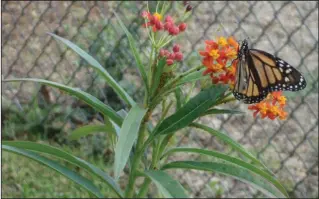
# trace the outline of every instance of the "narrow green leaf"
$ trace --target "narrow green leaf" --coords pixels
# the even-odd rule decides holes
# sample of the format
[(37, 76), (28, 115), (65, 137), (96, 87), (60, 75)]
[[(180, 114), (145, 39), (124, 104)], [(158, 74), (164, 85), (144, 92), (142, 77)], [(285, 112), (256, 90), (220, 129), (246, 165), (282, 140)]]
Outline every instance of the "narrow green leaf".
[(174, 179), (169, 175), (166, 172), (158, 170), (147, 170), (149, 171), (144, 171), (144, 174), (150, 178), (155, 184), (160, 192), (162, 193), (165, 198), (188, 198), (188, 197), (185, 190), (179, 182)]
[(123, 197), (123, 194), (121, 189), (120, 188), (113, 179), (109, 175), (93, 165), (84, 160), (70, 154), (58, 148), (43, 144), (26, 141), (2, 141), (2, 144), (5, 145), (13, 147), (18, 148), (35, 151), (41, 153), (45, 153), (69, 162), (79, 167), (84, 169), (90, 173), (94, 174), (95, 175), (108, 184), (108, 185), (119, 197)]
[(205, 116), (203, 115), (218, 114), (243, 114), (244, 112), (236, 110), (222, 109), (213, 108), (208, 110), (202, 115)]
[(115, 179), (118, 179), (121, 172), (124, 168), (129, 157), (132, 148), (134, 143), (138, 136), (139, 129), (143, 118), (147, 110), (141, 108), (137, 105), (135, 105), (129, 112), (126, 118), (124, 119), (123, 124), (121, 128), (119, 137), (115, 149), (115, 154), (114, 173)]
[(166, 64), (166, 58), (163, 58), (159, 60), (157, 65), (155, 69), (156, 70), (155, 73), (153, 81), (152, 88), (150, 88), (151, 90), (151, 96), (153, 96), (157, 89), (159, 85), (161, 76), (163, 72), (163, 69)]
[(113, 132), (110, 134), (111, 144), (112, 142), (112, 146), (113, 150), (115, 148), (115, 144), (118, 136), (118, 133), (116, 128), (120, 129), (117, 124), (114, 123), (108, 116), (104, 115), (104, 126), (106, 126), (106, 128), (111, 128), (110, 132)]
[(81, 138), (81, 137), (89, 135), (93, 133), (103, 132), (108, 133), (116, 134), (112, 126), (106, 125), (87, 125), (80, 127), (76, 129), (70, 133), (69, 138), (71, 140), (75, 140)]
[(204, 69), (200, 69), (202, 70), (196, 71), (194, 72), (189, 74), (184, 77), (183, 77), (174, 85), (178, 86), (183, 84), (192, 82), (203, 79), (207, 79), (211, 77), (207, 76), (203, 76), (203, 73)]
[(154, 132), (154, 136), (159, 135), (167, 134), (176, 131), (185, 127), (199, 117), (217, 101), (220, 96), (225, 92), (227, 88), (220, 85), (218, 85), (202, 91), (190, 100), (181, 108), (175, 113), (167, 118), (161, 122)]
[(211, 156), (234, 164), (240, 166), (253, 172), (261, 176), (270, 182), (287, 197), (289, 197), (285, 189), (280, 183), (279, 181), (272, 176), (266, 172), (258, 168), (253, 165), (246, 162), (240, 159), (224, 154), (219, 152), (206, 150), (202, 149), (192, 148), (186, 148), (180, 147), (178, 148), (174, 148), (167, 151), (162, 157), (166, 156), (173, 153), (180, 152), (188, 152)]
[(118, 116), (119, 115), (124, 119), (127, 115), (128, 114), (124, 109), (120, 109), (122, 110), (117, 111)]
[[(136, 145), (136, 140), (133, 145), (132, 149), (129, 156), (129, 161), (127, 162), (128, 164), (128, 166), (131, 170), (131, 166), (133, 162), (133, 159), (135, 151)], [(125, 118), (128, 114), (127, 111), (123, 110), (125, 109), (120, 109), (122, 110), (117, 111), (117, 115), (118, 113), (124, 120)], [(121, 128), (117, 126), (116, 125), (117, 133), (117, 134), (119, 138)]]
[(138, 52), (136, 48), (136, 45), (133, 37), (129, 31), (127, 29), (123, 23), (118, 15), (114, 12), (113, 12), (117, 19), (121, 27), (125, 33), (128, 39), (131, 50), (133, 54), (138, 68), (140, 73), (141, 73), (142, 78), (145, 85), (146, 90), (148, 93), (148, 89), (149, 87), (146, 72), (144, 67), (141, 61), (141, 59)]
[(183, 103), (183, 96), (182, 98), (183, 94), (181, 89), (180, 87), (176, 89), (175, 92), (176, 104), (176, 108), (179, 109), (182, 107)]
[(134, 100), (129, 96), (126, 92), (113, 78), (102, 66), (98, 61), (97, 61), (90, 55), (76, 45), (70, 41), (61, 37), (58, 36), (52, 33), (47, 33), (52, 36), (56, 39), (60, 41), (69, 47), (90, 64), (93, 68), (97, 70), (98, 73), (104, 77), (105, 81), (110, 85), (119, 96), (124, 101), (131, 106), (134, 106), (135, 104)]
[(191, 169), (215, 172), (231, 176), (239, 180), (249, 184), (262, 192), (269, 197), (274, 197), (285, 198), (286, 196), (282, 193), (272, 184), (267, 181), (263, 178), (253, 172), (242, 167), (234, 166), (236, 165), (222, 163), (212, 162), (205, 162), (185, 161), (178, 161), (172, 162), (167, 164), (162, 167), (163, 170), (168, 169)]
[(57, 162), (44, 157), (32, 152), (17, 148), (5, 145), (2, 145), (2, 149), (6, 151), (8, 151), (29, 158), (38, 162), (58, 172), (69, 179), (81, 186), (85, 189), (90, 193), (99, 198), (103, 198), (103, 196), (100, 192), (99, 190), (91, 181), (75, 172), (61, 165)]
[(206, 80), (210, 78), (209, 76), (203, 76), (202, 74), (202, 70), (198, 71), (196, 71), (189, 74), (185, 76), (180, 78), (179, 80), (174, 83), (172, 82), (175, 80), (172, 80), (165, 85), (162, 90), (165, 91), (159, 95), (165, 96), (174, 91), (177, 89), (179, 89), (183, 84), (190, 83), (194, 82), (198, 80)]
[(121, 125), (123, 119), (119, 116), (117, 114), (113, 109), (102, 102), (95, 97), (77, 88), (74, 88), (58, 83), (42, 79), (32, 78), (15, 78), (13, 79), (2, 80), (5, 82), (10, 82), (27, 81), (40, 83), (48, 85), (59, 89), (67, 93), (76, 97), (85, 102), (96, 110), (110, 117), (113, 121), (119, 125)]
[(254, 163), (263, 167), (268, 173), (272, 175), (272, 174), (264, 164), (262, 163), (250, 153), (243, 148), (240, 144), (233, 140), (227, 135), (218, 131), (215, 130), (207, 126), (197, 123), (193, 123), (189, 126), (192, 126), (203, 130), (215, 136), (223, 141), (228, 144), (247, 158), (254, 162)]

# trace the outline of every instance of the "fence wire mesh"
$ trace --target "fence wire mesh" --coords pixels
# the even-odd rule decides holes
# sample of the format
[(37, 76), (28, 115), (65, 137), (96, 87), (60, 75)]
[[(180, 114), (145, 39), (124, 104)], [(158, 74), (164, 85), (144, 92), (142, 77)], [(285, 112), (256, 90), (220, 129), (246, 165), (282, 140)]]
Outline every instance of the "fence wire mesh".
[[(192, 16), (188, 22), (188, 30), (176, 41), (182, 43), (185, 59), (182, 70), (199, 61), (197, 50), (204, 48), (204, 40), (220, 36), (234, 36), (238, 39), (249, 38), (252, 47), (265, 50), (282, 58), (297, 68), (305, 75), (308, 84), (305, 90), (296, 94), (286, 93), (289, 97), (288, 109), (289, 117), (284, 121), (271, 121), (255, 119), (249, 113), (243, 116), (233, 115), (222, 115), (202, 118), (201, 122), (226, 133), (242, 144), (267, 165), (277, 176), (287, 189), (292, 197), (318, 197), (318, 2), (267, 2), (263, 1), (233, 2), (210, 2), (190, 2), (193, 7)], [(146, 9), (146, 2), (117, 2), (45, 1), (41, 2), (23, 1), (2, 1), (2, 79), (13, 77), (21, 77), (44, 78), (79, 88), (94, 95), (117, 110), (125, 106), (89, 66), (74, 53), (45, 33), (52, 32), (70, 40), (95, 57), (127, 91), (138, 100), (142, 95), (141, 84), (136, 67), (132, 66), (134, 60), (130, 52), (126, 38), (119, 26), (112, 11), (116, 11), (138, 42), (140, 52), (147, 56), (150, 50), (147, 36), (141, 27), (140, 12)], [(57, 131), (69, 130), (79, 125), (90, 122), (95, 116), (95, 111), (82, 111), (87, 107), (75, 99), (63, 95), (56, 90), (30, 83), (12, 84), (7, 83), (2, 85), (3, 133), (12, 138), (18, 137), (12, 126), (16, 121), (11, 120), (8, 115), (15, 107), (21, 115), (28, 116), (34, 109), (34, 102), (37, 101), (44, 112), (38, 113), (32, 120), (31, 128), (41, 126), (48, 137), (53, 128)], [(259, 192), (239, 181), (212, 173), (179, 170), (173, 174), (181, 181), (194, 197), (261, 197)], [(178, 134), (176, 138), (178, 145), (183, 145), (214, 149), (236, 155), (233, 151), (209, 136), (193, 130), (188, 130)], [(238, 103), (229, 106), (247, 112), (247, 105)], [(191, 155), (172, 157), (172, 159), (204, 159)], [(183, 2), (175, 2), (170, 9), (171, 14), (180, 8), (176, 5)], [(56, 105), (60, 105), (61, 109), (57, 110)], [(22, 119), (26, 123), (31, 121)]]

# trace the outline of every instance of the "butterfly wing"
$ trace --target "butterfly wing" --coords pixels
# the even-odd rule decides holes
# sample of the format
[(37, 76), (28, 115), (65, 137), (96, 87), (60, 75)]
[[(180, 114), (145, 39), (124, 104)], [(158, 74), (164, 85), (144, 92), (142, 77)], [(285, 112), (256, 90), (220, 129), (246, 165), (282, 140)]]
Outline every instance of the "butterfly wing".
[[(258, 72), (258, 76), (260, 77), (263, 89), (267, 89), (268, 92), (277, 91), (297, 91), (301, 90), (305, 88), (307, 84), (304, 78), (299, 71), (283, 60), (268, 53), (267, 52), (255, 49), (250, 49), (249, 51), (254, 63), (254, 65)], [(261, 65), (263, 67), (257, 67)]]
[(306, 87), (306, 82), (304, 78), (299, 71), (298, 71), (286, 62), (283, 60), (268, 53), (267, 52), (255, 49), (249, 49), (247, 53), (240, 58), (238, 62), (237, 69), (236, 81), (233, 93), (236, 99), (241, 100), (248, 104), (257, 103), (261, 101), (266, 97), (269, 92), (278, 91), (297, 91), (302, 89)]
[(259, 82), (253, 74), (254, 74), (250, 69), (248, 59), (247, 62), (245, 57), (241, 58), (243, 59), (239, 59), (237, 66), (236, 75), (236, 80), (234, 88), (233, 93), (236, 99), (241, 100), (245, 103), (249, 104), (254, 103), (256, 103), (263, 100), (267, 95), (266, 93), (260, 93), (260, 89), (261, 89), (258, 83)]

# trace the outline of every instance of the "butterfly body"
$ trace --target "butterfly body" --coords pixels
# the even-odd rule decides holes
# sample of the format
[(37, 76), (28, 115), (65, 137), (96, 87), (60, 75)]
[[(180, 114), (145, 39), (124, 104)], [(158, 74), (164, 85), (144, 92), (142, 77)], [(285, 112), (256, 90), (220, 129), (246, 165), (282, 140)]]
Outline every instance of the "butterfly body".
[(304, 78), (300, 72), (283, 60), (268, 53), (264, 51), (256, 49), (249, 49), (247, 40), (245, 39), (242, 44), (238, 51), (235, 83), (233, 93), (236, 99), (241, 100), (247, 104), (257, 103), (261, 101), (267, 97), (268, 93), (275, 91), (296, 91), (304, 89), (306, 86), (306, 82)]

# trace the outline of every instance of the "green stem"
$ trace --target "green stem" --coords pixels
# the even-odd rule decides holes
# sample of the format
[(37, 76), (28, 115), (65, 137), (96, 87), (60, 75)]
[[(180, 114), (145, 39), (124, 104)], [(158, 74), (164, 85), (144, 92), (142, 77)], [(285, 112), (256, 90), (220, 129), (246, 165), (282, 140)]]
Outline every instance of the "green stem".
[(160, 122), (165, 118), (170, 108), (173, 104), (173, 101), (170, 101), (169, 105), (163, 109), (163, 111), (161, 117), (159, 121)]
[[(152, 102), (154, 102), (149, 106), (154, 107), (155, 107), (160, 99), (161, 99), (161, 95), (166, 94), (164, 95), (165, 97), (168, 93), (167, 91), (176, 89), (177, 88), (173, 88), (174, 84), (180, 80), (181, 78), (186, 76), (192, 73), (193, 72), (200, 70), (202, 67), (203, 69), (203, 65), (199, 65), (199, 66), (193, 68), (183, 73), (182, 73), (176, 77), (172, 80), (167, 83), (153, 98)], [(157, 98), (159, 99), (156, 99)]]
[[(152, 154), (152, 161), (150, 166), (149, 169), (155, 169), (158, 159), (158, 151), (159, 151), (161, 146), (161, 142), (159, 141), (157, 145), (158, 146), (154, 146)], [(146, 177), (144, 180), (144, 181), (137, 196), (137, 198), (144, 198), (147, 192), (149, 186), (151, 182), (151, 180), (150, 179)]]
[(129, 180), (125, 195), (125, 198), (132, 198), (134, 194), (134, 187), (136, 176), (136, 171), (140, 162), (141, 158), (142, 153), (143, 155), (143, 150), (141, 150), (143, 146), (143, 142), (145, 134), (146, 127), (146, 123), (144, 120), (141, 128), (138, 137), (136, 148), (137, 147), (136, 153), (134, 154), (133, 161), (131, 168), (130, 177), (129, 175)]
[(163, 87), (165, 88), (170, 88), (172, 86), (183, 77), (184, 77), (192, 73), (201, 69), (202, 67), (203, 69), (203, 65), (199, 65), (199, 66), (193, 68), (183, 73), (182, 73), (169, 82), (168, 82), (166, 86)]
[(192, 92), (196, 84), (196, 82), (194, 82), (193, 81), (192, 86), (188, 93), (184, 102), (187, 103), (190, 98)]
[[(153, 151), (152, 160), (152, 161), (151, 165), (149, 169), (156, 169), (155, 167), (157, 164), (159, 160), (162, 156), (162, 154), (166, 147), (169, 139), (174, 135), (172, 134), (165, 136), (165, 138), (158, 142), (158, 144), (156, 148), (157, 149)], [(145, 195), (151, 182), (152, 181), (148, 178), (145, 178), (140, 190), (137, 196), (137, 198), (141, 198), (145, 197)]]
[(149, 76), (151, 80), (151, 87), (149, 88), (152, 88), (154, 83), (154, 78), (156, 71), (157, 67), (156, 69), (158, 54), (158, 49), (155, 45), (154, 49), (155, 49), (154, 55), (154, 59), (150, 66), (151, 68), (151, 73), (150, 75), (152, 76)]
[(152, 73), (152, 59), (154, 51), (154, 45), (152, 45), (151, 53), (149, 57), (149, 68), (148, 72), (149, 82), (150, 87), (145, 89), (148, 89), (149, 92), (146, 92), (144, 99), (144, 107), (147, 107), (149, 100), (150, 96), (151, 98), (150, 94), (152, 79), (150, 78)]
[(144, 198), (147, 192), (149, 186), (151, 182), (151, 181), (149, 178), (145, 178), (144, 183), (143, 183), (139, 192), (137, 196), (137, 198)]
[(168, 39), (165, 43), (160, 46), (163, 47), (170, 43), (175, 37), (173, 35), (172, 37)]

